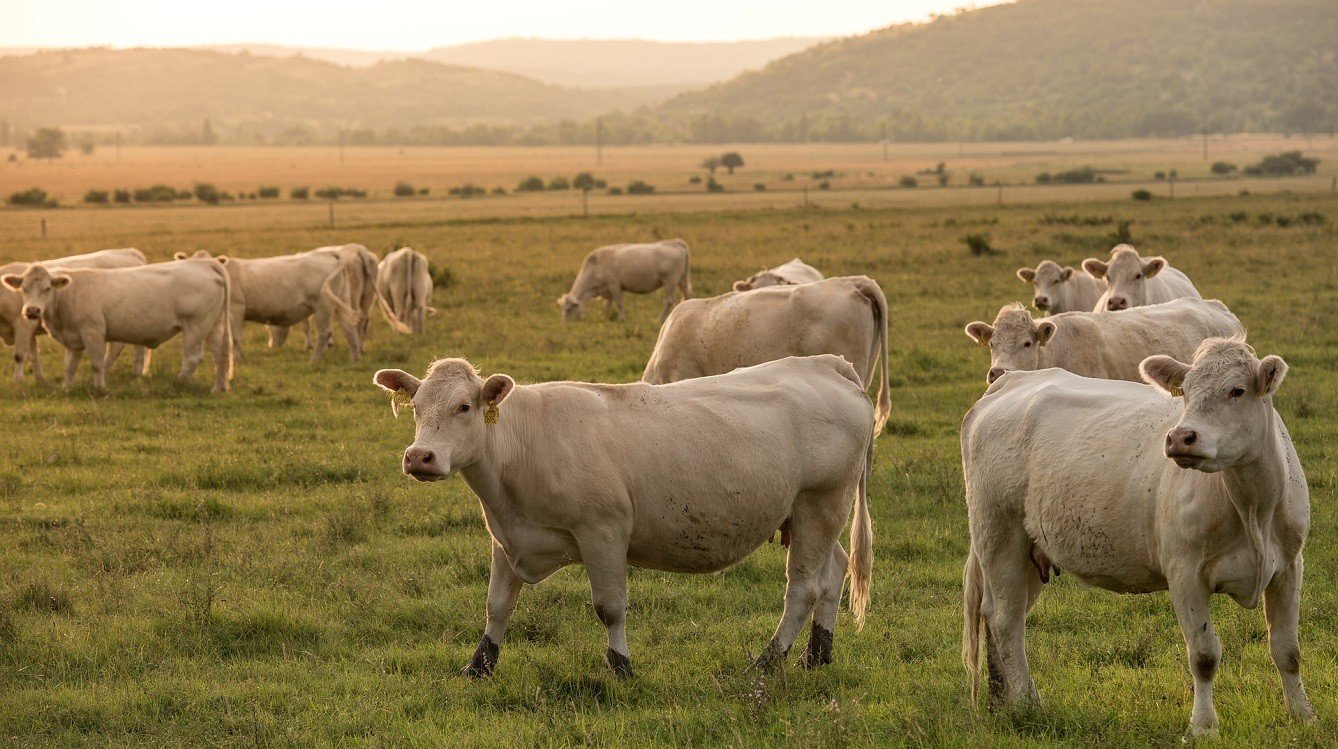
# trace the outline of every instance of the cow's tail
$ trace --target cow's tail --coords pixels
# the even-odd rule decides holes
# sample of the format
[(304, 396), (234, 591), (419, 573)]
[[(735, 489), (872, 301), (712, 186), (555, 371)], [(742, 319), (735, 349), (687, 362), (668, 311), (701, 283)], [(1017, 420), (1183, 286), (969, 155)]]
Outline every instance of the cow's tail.
[(862, 276), (856, 278), (857, 289), (869, 300), (873, 311), (875, 327), (875, 336), (870, 353), (870, 375), (875, 371), (874, 367), (880, 368), (882, 373), (877, 394), (877, 405), (874, 432), (875, 436), (881, 434), (890, 416), (890, 378), (888, 364), (888, 309), (885, 295), (880, 286), (872, 279)]
[(983, 622), (982, 606), (984, 593), (983, 570), (973, 548), (969, 554), (963, 573), (964, 587), (963, 600), (964, 598), (962, 654), (963, 663), (971, 681), (971, 699), (973, 707), (977, 704), (981, 669), (979, 652), (980, 648), (981, 626)]
[(221, 343), (219, 355), (219, 360), (215, 361), (215, 366), (226, 367), (226, 381), (231, 382), (234, 377), (234, 360), (235, 342), (233, 338), (232, 323), (232, 290), (230, 274), (225, 264), (211, 259), (210, 264), (222, 279), (224, 291), (222, 307), (217, 325), (221, 328)]
[(870, 599), (873, 537), (868, 496), (868, 488), (873, 462), (873, 440), (870, 436), (865, 462), (858, 485), (851, 529), (851, 550), (847, 572), (851, 581), (849, 597), (849, 605), (858, 627), (862, 628)]
[(692, 298), (691, 273), (691, 263), (690, 248), (686, 241), (679, 239), (678, 242), (683, 249), (684, 257), (684, 267), (683, 274), (680, 281), (680, 289), (684, 300)]
[(410, 260), (406, 272), (405, 286), (408, 296), (408, 303), (405, 307), (408, 312), (414, 332), (419, 334), (423, 332), (427, 310), (431, 305), (432, 284), (427, 285), (427, 298), (420, 298), (418, 285), (416, 281), (420, 274), (430, 278), (430, 271), (426, 257), (416, 252), (410, 252)]
[[(340, 250), (338, 265), (327, 277), (323, 283), (321, 290), (323, 297), (331, 303), (344, 325), (357, 327), (360, 321), (360, 312), (349, 302), (355, 292), (351, 280), (354, 275), (363, 276), (362, 261), (361, 255), (350, 246)], [(338, 287), (342, 278), (343, 288)]]

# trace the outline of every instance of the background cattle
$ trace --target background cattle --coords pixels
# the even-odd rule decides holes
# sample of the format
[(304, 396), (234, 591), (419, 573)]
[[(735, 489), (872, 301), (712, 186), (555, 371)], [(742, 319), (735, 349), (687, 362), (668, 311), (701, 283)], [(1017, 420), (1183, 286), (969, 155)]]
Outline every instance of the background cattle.
[(891, 411), (887, 364), (887, 301), (879, 285), (867, 276), (836, 277), (806, 284), (774, 286), (747, 292), (732, 292), (709, 298), (688, 300), (679, 305), (665, 321), (643, 375), (643, 381), (656, 384), (725, 373), (737, 368), (791, 356), (806, 356), (826, 353), (840, 355), (852, 363), (866, 385), (871, 385), (881, 364), (883, 375), (878, 387), (876, 429), (880, 433)]
[(1088, 379), (1055, 369), (1011, 375), (992, 386), (966, 415), (960, 440), (972, 543), (964, 571), (963, 659), (974, 683), (978, 682), (980, 635), (985, 636), (991, 705), (1014, 705), (1038, 700), (1025, 652), (1025, 618), (1052, 569), (1060, 569), (1093, 586), (1125, 594), (1168, 590), (1185, 642), (1194, 683), (1191, 728), (1195, 734), (1214, 732), (1219, 725), (1212, 698), (1212, 681), (1221, 657), (1221, 646), (1210, 619), (1210, 595), (1223, 592), (1248, 609), (1264, 603), (1271, 655), (1280, 673), (1287, 706), (1295, 717), (1308, 721), (1316, 716), (1299, 677), (1298, 615), (1303, 568), (1302, 549), (1308, 532), (1310, 508), (1306, 479), (1286, 428), (1271, 402), (1288, 368), (1276, 355), (1259, 360), (1242, 340), (1213, 339), (1200, 345), (1190, 366), (1160, 355), (1143, 362), (1145, 377), (1156, 386)]
[(797, 257), (779, 266), (756, 273), (744, 280), (735, 282), (732, 287), (734, 291), (745, 291), (777, 285), (807, 283), (822, 280), (825, 276), (820, 272)]
[(1140, 381), (1139, 363), (1148, 356), (1161, 353), (1188, 359), (1201, 342), (1209, 338), (1243, 335), (1245, 331), (1239, 320), (1218, 300), (1180, 299), (1172, 302), (1136, 308), (1116, 315), (1088, 312), (1068, 312), (1036, 320), (1019, 304), (1005, 306), (998, 312), (993, 325), (978, 321), (966, 325), (965, 333), (979, 345), (989, 349), (991, 358), (986, 383), (991, 383), (1007, 372), (1059, 367), (1086, 377)]
[(1033, 306), (1045, 315), (1074, 311), (1088, 312), (1093, 310), (1101, 296), (1106, 290), (1106, 282), (1086, 273), (1079, 273), (1069, 266), (1061, 267), (1053, 261), (1046, 259), (1033, 268), (1022, 267), (1015, 272), (1019, 279), (1033, 286)]
[(230, 279), (222, 264), (212, 260), (192, 259), (176, 262), (115, 269), (62, 269), (52, 272), (39, 265), (29, 266), (22, 276), (11, 274), (0, 279), (8, 287), (22, 291), (25, 316), (38, 315), (49, 333), (66, 348), (65, 389), (71, 389), (76, 369), (83, 352), (88, 350), (95, 388), (105, 390), (105, 343), (112, 342), (155, 348), (180, 333), (183, 339), (183, 356), (179, 379), (188, 380), (203, 358), (206, 345), (215, 361), (215, 392), (227, 391), (232, 372), (232, 338), (228, 319)]
[[(22, 380), (26, 362), (30, 360), (35, 379), (42, 379), (39, 349), (35, 338), (44, 331), (38, 320), (25, 318), (22, 313), (22, 298), (19, 292), (0, 283), (0, 339), (14, 346), (15, 380)], [(50, 270), (62, 267), (75, 268), (110, 268), (139, 266), (147, 263), (144, 253), (134, 248), (104, 250), (34, 263)], [(141, 347), (136, 349), (136, 372), (143, 375), (148, 365), (148, 351)], [(10, 263), (0, 267), (0, 276), (11, 274), (22, 275), (29, 263)], [(107, 367), (118, 357), (123, 345), (113, 344), (107, 355)]]
[(585, 303), (596, 297), (602, 297), (610, 314), (621, 320), (626, 317), (622, 301), (622, 292), (647, 294), (663, 287), (665, 295), (664, 306), (659, 319), (662, 323), (668, 315), (677, 295), (686, 300), (692, 297), (690, 274), (690, 252), (688, 244), (681, 238), (652, 243), (611, 245), (595, 249), (585, 257), (570, 291), (557, 299), (565, 320), (580, 318)]
[[(439, 480), (459, 472), (480, 501), (494, 543), (483, 639), (464, 674), (490, 675), (523, 583), (537, 584), (569, 563), (585, 564), (596, 614), (608, 631), (607, 665), (620, 677), (632, 674), (625, 629), (628, 565), (672, 572), (711, 573), (739, 563), (782, 528), (789, 541), (784, 612), (771, 641), (757, 661), (764, 669), (778, 666), (807, 622), (813, 625), (803, 664), (812, 668), (831, 662), (833, 633), (845, 575), (851, 576), (850, 607), (861, 623), (869, 598), (872, 541), (867, 486), (872, 446), (873, 411), (858, 375), (848, 362), (833, 355), (770, 362), (723, 375), (666, 385), (556, 382), (520, 386), (501, 373), (484, 379), (462, 358), (436, 361), (423, 381), (401, 370), (379, 370), (373, 380), (397, 398), (412, 398), (416, 435), (403, 457), (403, 472), (420, 480)], [(855, 502), (849, 558), (838, 541)]]
[(1095, 312), (1119, 311), (1134, 307), (1157, 304), (1180, 298), (1203, 298), (1185, 273), (1174, 268), (1162, 257), (1142, 258), (1131, 245), (1123, 244), (1113, 248), (1109, 264), (1094, 258), (1085, 259), (1082, 268), (1094, 278), (1104, 280), (1107, 287), (1093, 308)]
[(408, 326), (414, 334), (421, 334), (424, 330), (426, 317), (437, 312), (431, 305), (433, 281), (429, 271), (429, 264), (426, 256), (406, 246), (388, 254), (379, 264), (376, 283), (377, 292), (387, 304), (391, 315)]

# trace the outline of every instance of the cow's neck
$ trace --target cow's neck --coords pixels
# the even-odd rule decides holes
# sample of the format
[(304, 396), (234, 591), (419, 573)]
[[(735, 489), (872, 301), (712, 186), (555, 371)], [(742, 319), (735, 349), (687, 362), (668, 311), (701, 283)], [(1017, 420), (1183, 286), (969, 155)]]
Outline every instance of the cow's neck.
[(527, 388), (517, 385), (501, 405), (498, 422), (485, 427), (485, 443), (482, 456), (475, 462), (460, 469), (460, 473), (469, 486), (494, 516), (504, 521), (511, 511), (504, 478), (508, 470), (514, 470), (516, 459), (523, 451), (520, 444), (523, 414), (519, 412), (530, 396)]
[(571, 290), (570, 295), (583, 304), (598, 294), (598, 283), (593, 277), (594, 273), (581, 273), (575, 281)]
[(1238, 514), (1256, 559), (1255, 596), (1269, 579), (1265, 567), (1276, 550), (1270, 551), (1268, 544), (1278, 542), (1272, 536), (1274, 515), (1281, 506), (1288, 479), (1288, 464), (1282, 441), (1278, 439), (1275, 414), (1270, 402), (1268, 412), (1268, 425), (1258, 450), (1222, 471), (1220, 477), (1228, 499)]

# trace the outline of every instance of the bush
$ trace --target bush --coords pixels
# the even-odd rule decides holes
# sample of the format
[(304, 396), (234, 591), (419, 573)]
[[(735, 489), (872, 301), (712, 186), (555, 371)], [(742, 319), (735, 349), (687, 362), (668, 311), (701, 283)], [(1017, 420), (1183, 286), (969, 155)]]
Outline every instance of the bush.
[(484, 195), (488, 192), (485, 188), (469, 183), (465, 183), (467, 184), (449, 189), (448, 194), (465, 198)]
[(136, 202), (170, 202), (177, 199), (178, 193), (176, 189), (169, 186), (168, 185), (154, 185), (148, 188), (141, 188), (133, 190), (133, 197)]
[(830, 181), (825, 180), (820, 183), (816, 186), (820, 190), (830, 190)]
[(983, 175), (973, 172), (968, 176), (968, 181), (971, 186), (984, 186), (985, 182)]
[(569, 190), (571, 186), (569, 180), (565, 177), (558, 176), (551, 179), (547, 186), (547, 190)]
[(899, 180), (899, 186), (905, 188), (914, 188), (918, 186), (918, 181), (913, 175), (903, 175)]
[(1315, 173), (1321, 159), (1305, 157), (1300, 150), (1296, 150), (1264, 157), (1258, 164), (1246, 167), (1243, 171), (1246, 175), (1257, 176), (1289, 176), (1297, 173), (1306, 174)]
[(290, 198), (297, 200), (305, 200), (309, 199), (310, 191), (308, 187), (302, 186), (304, 187), (295, 187), (290, 190)]
[(49, 200), (48, 195), (45, 191), (39, 188), (34, 187), (27, 190), (15, 193), (9, 196), (8, 201), (11, 205), (24, 206), (54, 207), (57, 203), (53, 200)]
[(451, 287), (455, 282), (455, 278), (451, 270), (445, 267), (433, 267), (429, 266), (429, 274), (433, 283), (433, 287), (444, 289)]
[(1150, 201), (1154, 198), (1151, 192), (1145, 189), (1140, 189), (1132, 192), (1132, 199), (1136, 201)]
[(262, 199), (274, 199), (280, 197), (280, 188), (275, 186), (263, 186), (258, 189), (258, 196)]
[(817, 180), (827, 178), (832, 178), (836, 176), (835, 170), (826, 170), (824, 171), (815, 171), (811, 173), (811, 178)]
[(1052, 175), (1048, 172), (1043, 172), (1035, 176), (1035, 181), (1039, 184), (1050, 184), (1052, 181)]
[(944, 171), (937, 173), (937, 181), (940, 186), (946, 186), (950, 183), (951, 173)]
[(365, 198), (367, 195), (367, 191), (354, 188), (327, 187), (315, 191), (314, 195), (319, 198), (332, 200), (345, 196), (357, 198)]
[(701, 184), (702, 182), (702, 177), (695, 175), (689, 178), (688, 183), (692, 185)]
[(1219, 161), (1212, 164), (1211, 168), (1211, 172), (1216, 175), (1228, 175), (1237, 171), (1238, 167), (1234, 164), (1222, 161)]
[(430, 189), (425, 187), (417, 189), (417, 194), (421, 196), (429, 195)]
[(91, 204), (106, 204), (109, 202), (110, 194), (108, 190), (103, 190), (89, 189), (83, 197), (83, 202)]
[(507, 193), (506, 189), (502, 187), (498, 186), (493, 188), (491, 192), (494, 195), (506, 195)]
[(636, 180), (628, 184), (626, 190), (629, 195), (637, 195), (650, 194), (654, 192), (655, 187), (641, 180)]
[(1166, 173), (1163, 171), (1158, 171), (1154, 173), (1154, 179), (1158, 181), (1164, 181), (1166, 178)]
[(210, 183), (195, 183), (193, 190), (196, 199), (204, 203), (211, 204), (217, 204), (224, 198), (224, 194), (219, 191), (216, 186)]
[(535, 176), (530, 176), (519, 183), (515, 189), (518, 192), (524, 192), (541, 191), (545, 189), (545, 184), (542, 178)]
[(126, 204), (130, 203), (132, 196), (130, 191), (125, 189), (116, 189), (113, 193), (113, 202)]
[(192, 195), (191, 191), (187, 190), (180, 190), (176, 192), (176, 199), (181, 200), (187, 200), (191, 199)]
[(711, 176), (706, 183), (706, 188), (708, 192), (719, 193), (724, 191), (724, 185), (718, 182)]
[(766, 184), (758, 182), (760, 183), (754, 183), (753, 188), (757, 192), (766, 191), (767, 187)]
[(609, 188), (608, 193), (610, 195), (615, 195), (615, 196), (623, 194), (623, 189), (617, 186)]
[(1098, 174), (1089, 166), (1085, 166), (1081, 168), (1062, 172), (1053, 175), (1052, 179), (1055, 182), (1067, 184), (1084, 184), (1098, 182)]
[(407, 182), (400, 181), (395, 184), (393, 191), (395, 197), (408, 197), (413, 196), (416, 192), (415, 188)]
[(961, 240), (968, 248), (971, 253), (976, 256), (982, 256), (996, 253), (997, 249), (992, 246), (990, 236), (986, 233), (974, 233), (962, 237)]
[(1133, 236), (1130, 230), (1131, 221), (1118, 221), (1116, 230), (1110, 236), (1109, 244), (1115, 245), (1122, 244), (1134, 244)]

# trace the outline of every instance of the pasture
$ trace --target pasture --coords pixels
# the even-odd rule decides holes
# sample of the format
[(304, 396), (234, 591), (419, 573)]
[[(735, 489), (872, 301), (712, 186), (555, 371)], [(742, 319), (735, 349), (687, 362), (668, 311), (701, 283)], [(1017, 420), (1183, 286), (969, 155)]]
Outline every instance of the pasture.
[[(176, 340), (156, 354), (152, 380), (134, 380), (125, 356), (109, 377), (110, 396), (0, 379), (0, 742), (21, 746), (565, 746), (1168, 745), (1181, 741), (1190, 711), (1190, 678), (1168, 595), (1124, 597), (1083, 589), (1066, 576), (1050, 583), (1029, 620), (1028, 647), (1043, 706), (1027, 713), (973, 714), (960, 658), (961, 572), (968, 542), (957, 439), (960, 417), (983, 390), (988, 357), (963, 335), (962, 327), (1032, 293), (1012, 272), (1048, 256), (1070, 264), (1107, 253), (1122, 221), (1143, 254), (1164, 254), (1242, 319), (1258, 352), (1282, 354), (1292, 369), (1277, 399), (1308, 474), (1314, 515), (1301, 616), (1302, 673), (1321, 722), (1305, 728), (1287, 719), (1262, 615), (1217, 597), (1213, 614), (1225, 652), (1214, 691), (1227, 745), (1331, 746), (1338, 742), (1338, 561), (1334, 408), (1338, 405), (1338, 201), (1327, 195), (1250, 195), (1132, 203), (1125, 184), (1106, 201), (1073, 202), (1056, 191), (1025, 205), (856, 209), (847, 198), (802, 211), (792, 196), (775, 206), (625, 205), (612, 215), (488, 218), (399, 213), (398, 204), (372, 203), (329, 230), (322, 206), (91, 209), (52, 212), (54, 230), (44, 241), (29, 232), (33, 211), (0, 211), (5, 260), (130, 245), (161, 261), (180, 249), (263, 257), (339, 242), (362, 242), (379, 254), (408, 244), (451, 273), (423, 338), (399, 336), (375, 319), (363, 361), (349, 365), (342, 343), (312, 367), (295, 334), (284, 350), (265, 350), (263, 329), (251, 325), (231, 395), (210, 397), (205, 372), (187, 386), (171, 382), (181, 349)], [(790, 666), (770, 678), (743, 670), (776, 626), (784, 583), (783, 550), (770, 544), (724, 575), (691, 577), (636, 570), (630, 576), (628, 630), (637, 677), (620, 683), (604, 667), (605, 632), (594, 616), (583, 570), (572, 567), (522, 594), (495, 678), (477, 683), (458, 677), (482, 630), (490, 543), (477, 505), (461, 480), (421, 486), (399, 474), (400, 452), (413, 437), (410, 417), (395, 419), (370, 375), (384, 366), (420, 373), (434, 356), (466, 356), (486, 373), (505, 372), (524, 382), (569, 378), (619, 382), (639, 378), (656, 336), (659, 296), (629, 297), (626, 324), (594, 315), (563, 325), (555, 305), (589, 248), (616, 241), (677, 236), (691, 243), (696, 294), (720, 294), (737, 278), (797, 255), (831, 275), (870, 274), (887, 292), (891, 316), (892, 417), (878, 444), (871, 496), (875, 538), (874, 587), (868, 625), (858, 633), (844, 609), (837, 627), (835, 665), (810, 673)], [(999, 251), (976, 257), (961, 238), (983, 232)], [(41, 339), (47, 362), (59, 362), (57, 346)]]

